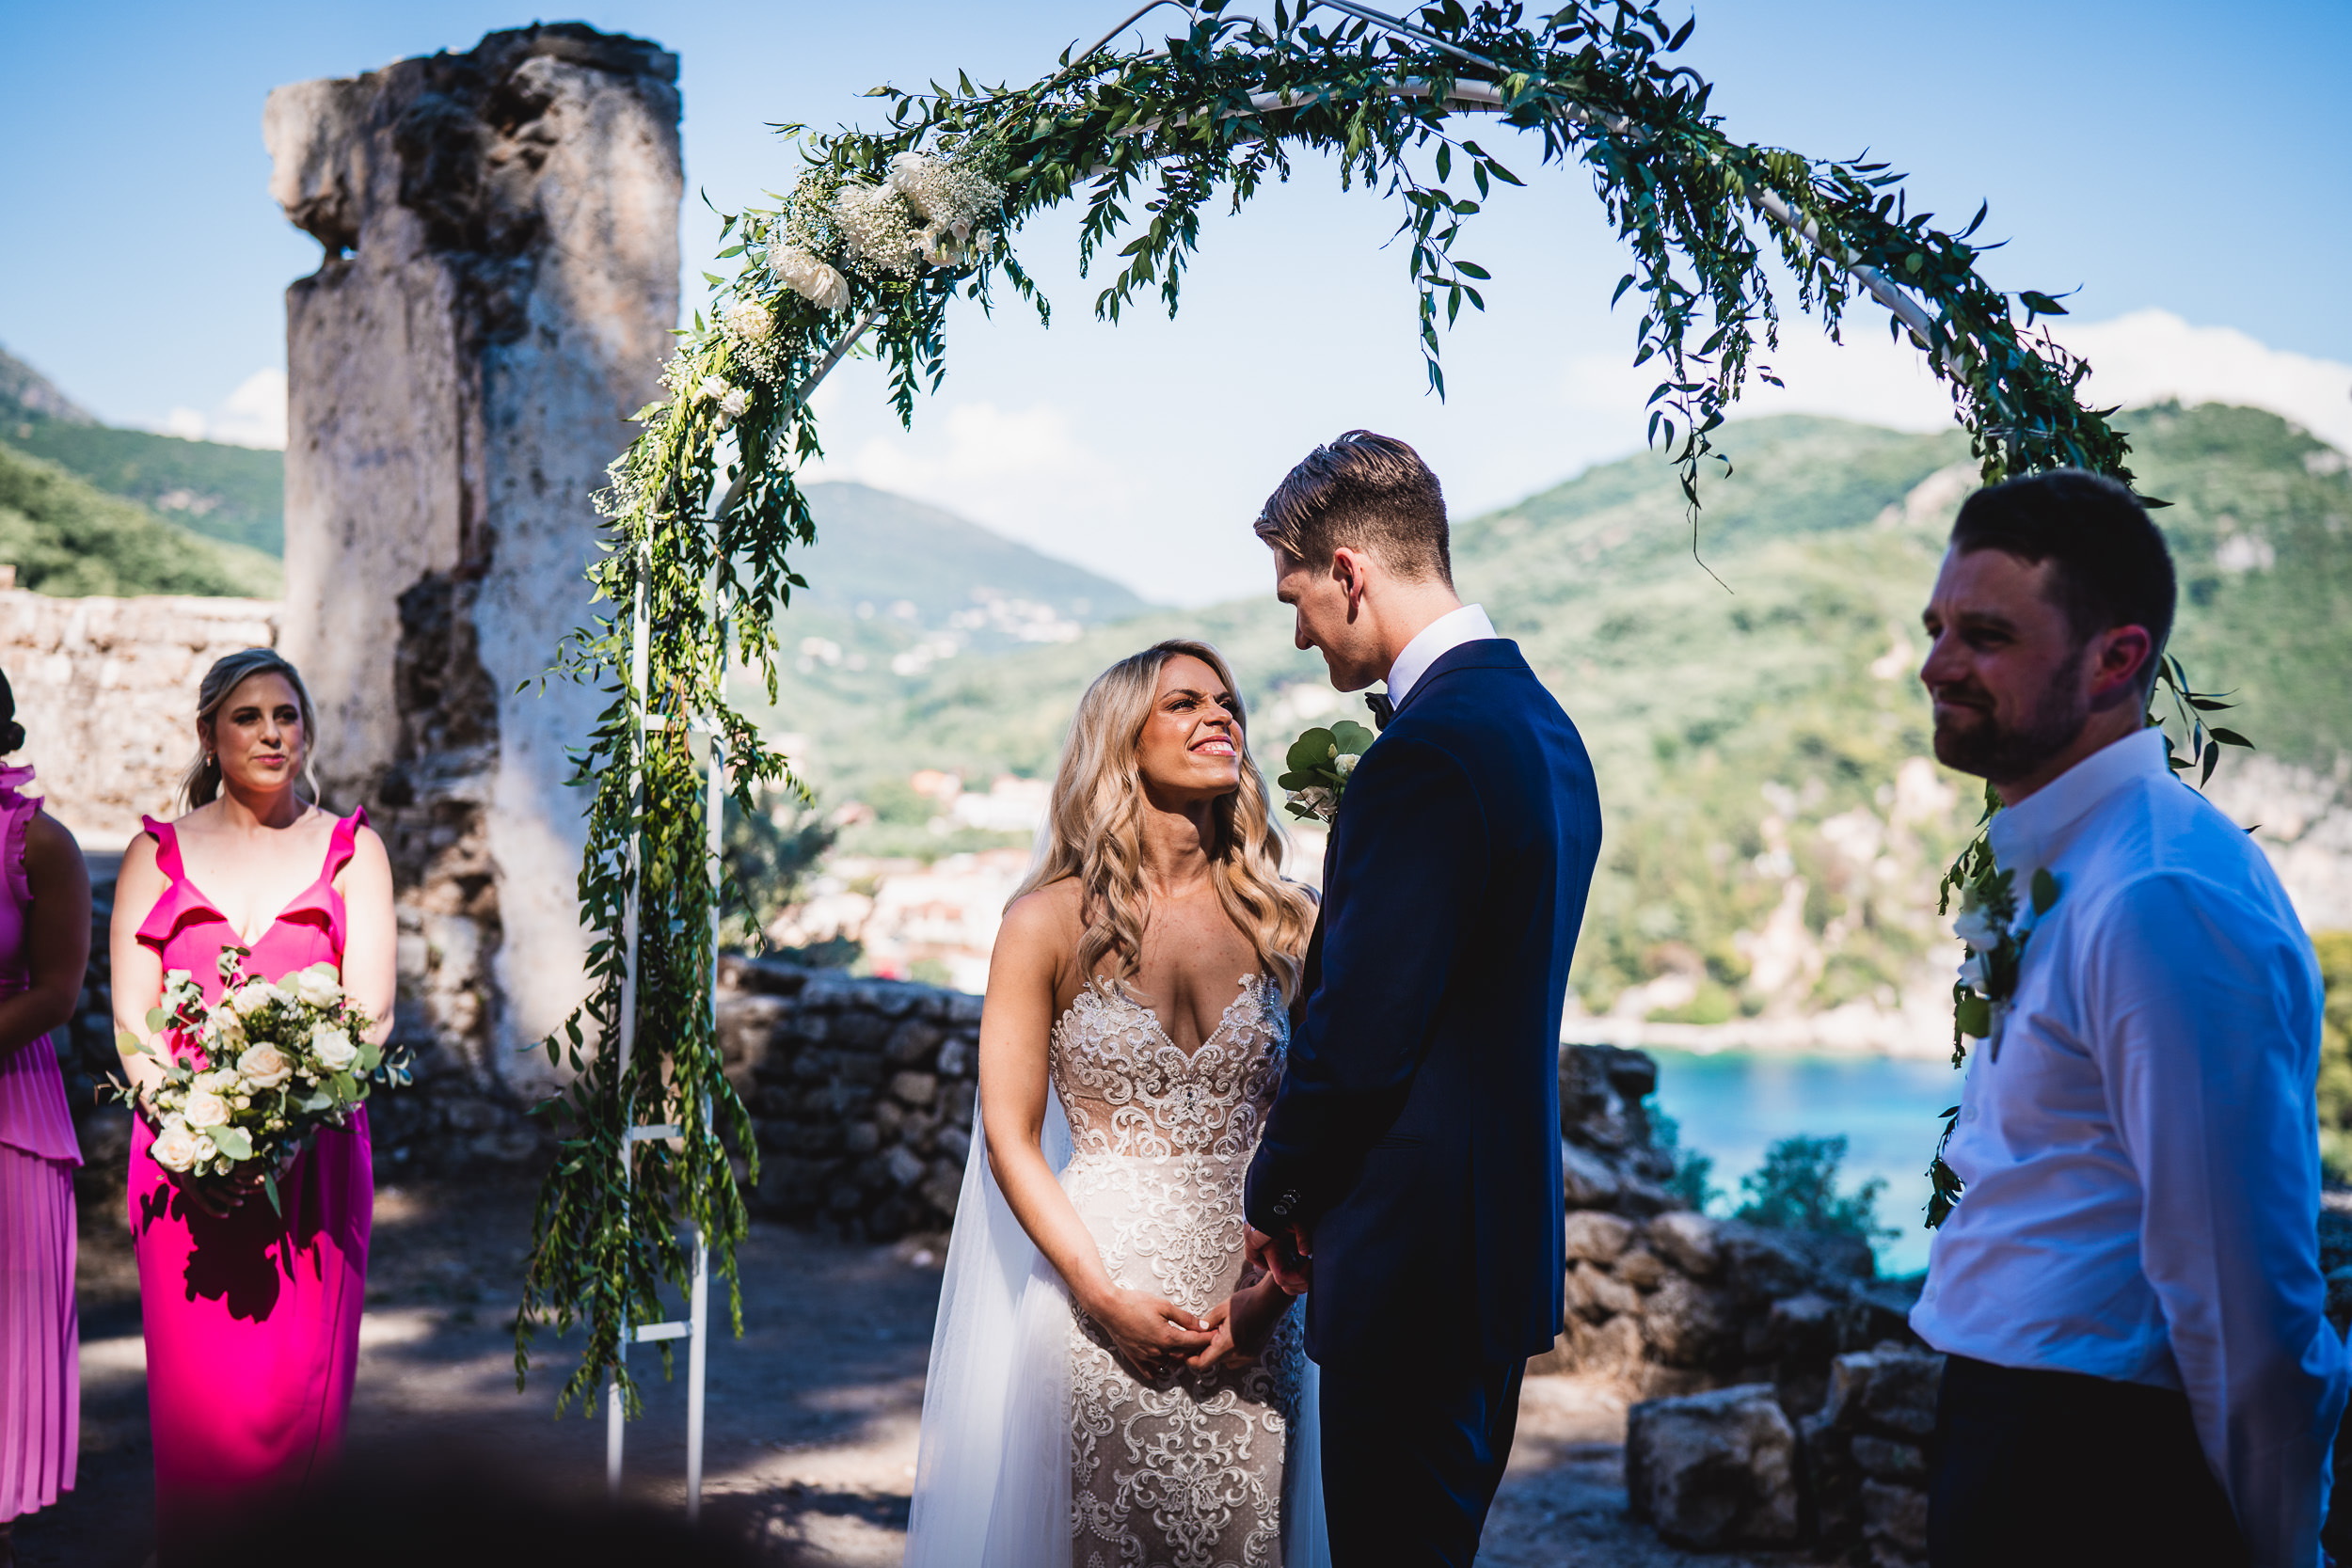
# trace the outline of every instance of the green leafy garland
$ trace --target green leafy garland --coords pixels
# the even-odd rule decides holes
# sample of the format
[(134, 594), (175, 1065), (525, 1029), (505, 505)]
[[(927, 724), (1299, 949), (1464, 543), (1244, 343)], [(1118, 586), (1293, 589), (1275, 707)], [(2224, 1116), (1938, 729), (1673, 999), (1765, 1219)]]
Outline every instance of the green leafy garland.
[[(1581, 163), (1635, 263), (1613, 297), (1640, 296), (1634, 362), (1659, 364), (1649, 434), (1676, 461), (1694, 528), (1710, 439), (1752, 372), (1767, 380), (1782, 316), (1765, 264), (1774, 255), (1795, 272), (1797, 301), (1835, 337), (1858, 293), (1879, 298), (1947, 382), (1986, 481), (2067, 465), (2128, 478), (2125, 438), (2076, 395), (2087, 368), (2035, 325), (2063, 309), (2045, 294), (1999, 293), (1977, 273), (1976, 220), (1951, 232), (1913, 210), (1884, 164), (1810, 158), (1730, 138), (1708, 110), (1709, 86), (1671, 57), (1689, 37), (1645, 5), (1581, 3), (1532, 18), (1519, 5), (1428, 4), (1407, 22), (1332, 0), (1255, 21), (1211, 2), (1160, 49), (1065, 53), (1056, 71), (1027, 87), (882, 88), (890, 129), (805, 137), (806, 173), (779, 204), (729, 215), (710, 316), (697, 315), (603, 499), (609, 542), (592, 580), (613, 612), (568, 640), (557, 669), (612, 698), (578, 760), (594, 802), (579, 892), (593, 942), (590, 999), (546, 1048), (576, 1075), (558, 1102), (568, 1134), (545, 1189), (516, 1333), (519, 1379), (535, 1323), (589, 1329), (564, 1400), (593, 1395), (619, 1368), (621, 1325), (659, 1315), (658, 1287), (686, 1275), (677, 1221), (701, 1227), (739, 1310), (733, 1255), (746, 1220), (730, 1146), (755, 1180), (757, 1154), (742, 1105), (722, 1072), (710, 1003), (713, 926), (692, 724), (721, 733), (736, 799), (790, 773), (724, 694), (730, 667), (757, 669), (776, 695), (774, 613), (803, 583), (789, 559), (816, 534), (794, 468), (820, 451), (808, 392), (853, 346), (882, 360), (901, 421), (944, 375), (946, 312), (959, 294), (989, 308), (1000, 284), (1050, 318), (1010, 243), (1031, 214), (1081, 200), (1080, 262), (1115, 265), (1093, 308), (1111, 322), (1151, 290), (1174, 312), (1208, 204), (1240, 205), (1308, 151), (1335, 159), (1343, 181), (1397, 198), (1430, 387), (1443, 393), (1439, 335), (1490, 275), (1456, 248), (1495, 185), (1523, 182), (1463, 131), (1484, 118), (1533, 135), (1544, 163)], [(624, 1074), (608, 1050), (622, 1015), (632, 892), (638, 912), (640, 1049)], [(682, 1142), (631, 1145), (632, 1181), (621, 1178), (625, 1128), (643, 1121), (681, 1124)], [(644, 671), (631, 669), (630, 616), (644, 609)]]

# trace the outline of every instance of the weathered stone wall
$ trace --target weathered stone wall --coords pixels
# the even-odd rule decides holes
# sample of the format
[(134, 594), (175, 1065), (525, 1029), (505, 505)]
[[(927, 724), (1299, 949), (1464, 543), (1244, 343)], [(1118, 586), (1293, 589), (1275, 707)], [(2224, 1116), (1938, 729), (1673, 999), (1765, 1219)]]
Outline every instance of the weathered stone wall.
[(262, 600), (182, 596), (63, 598), (20, 590), (0, 591), (0, 666), (9, 677), (28, 742), (21, 759), (34, 765), (50, 811), (88, 850), (119, 851), (138, 830), (142, 814), (169, 817), (181, 776), (196, 756), (195, 716), (200, 677), (215, 659), (246, 647), (277, 645), (283, 607)]
[(678, 309), (676, 214), (681, 189), (675, 57), (648, 43), (566, 24), (489, 34), (472, 52), (403, 61), (356, 79), (302, 83), (275, 90), (263, 115), (275, 198), (326, 250), (319, 270), (288, 291), (287, 646), (321, 705), (320, 770), (332, 805), (366, 804), (390, 849), (398, 892), (404, 990), (415, 1001), (412, 1041), (483, 1085), (529, 1095), (548, 1067), (515, 1050), (547, 1034), (580, 997), (585, 947), (573, 896), (583, 829), (564, 752), (587, 732), (602, 698), (568, 684), (531, 685), (592, 610), (583, 578), (599, 529), (591, 498), (632, 432), (627, 416), (654, 397)]
[(979, 997), (913, 983), (862, 978), (731, 956), (722, 960), (719, 1031), (728, 1076), (755, 1116), (763, 1168), (753, 1203), (760, 1213), (852, 1237), (880, 1240), (949, 1228), (974, 1132)]

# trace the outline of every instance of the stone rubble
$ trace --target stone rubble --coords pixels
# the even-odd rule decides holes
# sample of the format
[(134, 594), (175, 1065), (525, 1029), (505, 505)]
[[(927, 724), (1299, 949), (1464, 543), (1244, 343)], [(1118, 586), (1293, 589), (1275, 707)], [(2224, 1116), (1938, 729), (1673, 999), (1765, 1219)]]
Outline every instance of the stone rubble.
[(1631, 1513), (1653, 1525), (1668, 1542), (1702, 1549), (1797, 1544), (1800, 1531), (1797, 1481), (1797, 1435), (1771, 1384), (1756, 1383), (1637, 1404), (1629, 1412), (1625, 1459), (1627, 1491)]

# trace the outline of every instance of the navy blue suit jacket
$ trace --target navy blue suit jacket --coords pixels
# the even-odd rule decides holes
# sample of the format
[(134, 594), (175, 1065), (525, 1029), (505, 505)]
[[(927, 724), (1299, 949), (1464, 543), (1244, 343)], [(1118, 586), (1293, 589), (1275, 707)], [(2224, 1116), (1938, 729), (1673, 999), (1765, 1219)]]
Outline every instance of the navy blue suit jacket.
[(1247, 1215), (1263, 1231), (1297, 1224), (1311, 1241), (1308, 1349), (1320, 1365), (1506, 1362), (1548, 1350), (1563, 1323), (1564, 1221), (1557, 1068), (1564, 995), (1601, 834), (1593, 768), (1575, 727), (1509, 640), (1462, 643), (1435, 660), (1351, 775), (1330, 839), (1323, 909), (1311, 942), (1285, 1077), (1248, 1178)]

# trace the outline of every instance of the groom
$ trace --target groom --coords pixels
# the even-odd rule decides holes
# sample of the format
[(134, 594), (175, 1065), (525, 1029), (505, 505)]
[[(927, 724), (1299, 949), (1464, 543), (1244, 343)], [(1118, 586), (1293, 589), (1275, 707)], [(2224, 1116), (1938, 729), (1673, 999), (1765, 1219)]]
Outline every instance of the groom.
[(1357, 430), (1309, 454), (1275, 491), (1254, 529), (1274, 551), (1278, 596), (1295, 610), (1297, 646), (1322, 651), (1336, 689), (1352, 692), (1385, 677), (1387, 695), (1367, 698), (1384, 732), (1351, 774), (1331, 831), (1322, 910), (1308, 952), (1285, 1078), (1247, 1181), (1250, 1254), (1295, 1293), (1309, 1290), (1308, 1348), (1318, 1366), (1326, 1509), (1335, 1568), (1470, 1563), (1511, 1445), (1524, 1361), (1551, 1346), (1563, 1320), (1564, 1224), (1557, 1067), (1564, 993), (1601, 832), (1592, 767), (1575, 728), (1520, 656), (1452, 586), (1447, 522), (1438, 481), (1406, 443)]

